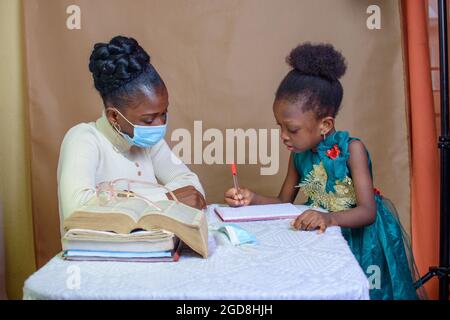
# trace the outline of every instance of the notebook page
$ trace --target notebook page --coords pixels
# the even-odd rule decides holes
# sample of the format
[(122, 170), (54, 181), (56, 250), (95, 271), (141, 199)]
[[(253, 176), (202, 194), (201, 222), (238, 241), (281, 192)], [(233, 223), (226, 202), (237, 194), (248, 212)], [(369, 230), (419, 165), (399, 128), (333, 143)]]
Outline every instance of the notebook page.
[(304, 211), (311, 208), (308, 206), (295, 206), (290, 203), (284, 203), (280, 204), (258, 205), (247, 206), (232, 208), (233, 207), (216, 207), (216, 212), (223, 221), (252, 221), (261, 220), (282, 219), (286, 219), (295, 218)]

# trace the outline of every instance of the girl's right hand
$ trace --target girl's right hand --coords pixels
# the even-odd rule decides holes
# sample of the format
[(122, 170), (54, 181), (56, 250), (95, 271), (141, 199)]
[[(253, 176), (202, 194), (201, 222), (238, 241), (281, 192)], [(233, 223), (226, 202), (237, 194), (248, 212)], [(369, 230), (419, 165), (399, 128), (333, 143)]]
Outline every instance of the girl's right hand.
[(237, 190), (234, 188), (232, 188), (225, 192), (225, 201), (228, 205), (232, 207), (236, 207), (250, 205), (252, 201), (255, 193), (246, 188), (240, 188)]

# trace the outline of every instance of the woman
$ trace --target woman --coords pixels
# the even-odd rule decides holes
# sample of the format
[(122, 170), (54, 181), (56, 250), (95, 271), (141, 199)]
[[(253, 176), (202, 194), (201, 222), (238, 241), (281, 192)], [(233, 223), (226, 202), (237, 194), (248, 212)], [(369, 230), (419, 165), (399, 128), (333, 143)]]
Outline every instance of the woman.
[[(123, 178), (162, 184), (173, 192), (180, 202), (200, 209), (206, 206), (203, 189), (197, 176), (172, 153), (164, 139), (168, 118), (168, 91), (162, 79), (150, 62), (150, 57), (134, 39), (121, 36), (116, 36), (108, 43), (96, 43), (90, 58), (89, 68), (93, 76), (95, 87), (101, 95), (105, 109), (101, 117), (95, 122), (78, 124), (68, 131), (62, 143), (58, 167), (58, 192), (61, 221), (95, 195), (95, 188), (98, 183)], [(131, 190), (154, 201), (171, 198), (166, 189), (150, 186), (136, 190)]]

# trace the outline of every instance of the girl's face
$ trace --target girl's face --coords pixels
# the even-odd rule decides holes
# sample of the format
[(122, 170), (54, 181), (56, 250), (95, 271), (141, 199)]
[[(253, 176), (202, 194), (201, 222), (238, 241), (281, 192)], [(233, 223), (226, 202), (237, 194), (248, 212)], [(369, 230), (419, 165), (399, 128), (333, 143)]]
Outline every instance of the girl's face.
[(293, 103), (283, 99), (274, 101), (273, 109), (274, 115), (278, 125), (280, 126), (281, 132), (280, 137), (290, 152), (303, 152), (315, 148), (323, 139), (323, 134), (329, 133), (334, 127), (334, 118), (330, 117), (326, 117), (322, 119), (317, 119), (313, 111), (309, 111), (303, 112), (300, 103)]
[[(155, 126), (164, 125), (166, 122), (166, 117), (169, 103), (167, 90), (165, 87), (153, 92), (149, 92), (141, 93), (136, 100), (137, 102), (133, 105), (127, 106), (119, 110), (122, 114), (129, 121), (135, 125), (144, 126)], [(111, 106), (106, 109), (108, 119), (112, 124), (117, 123), (120, 127), (122, 132), (125, 133), (131, 137), (133, 137), (134, 130), (133, 126), (129, 123)]]

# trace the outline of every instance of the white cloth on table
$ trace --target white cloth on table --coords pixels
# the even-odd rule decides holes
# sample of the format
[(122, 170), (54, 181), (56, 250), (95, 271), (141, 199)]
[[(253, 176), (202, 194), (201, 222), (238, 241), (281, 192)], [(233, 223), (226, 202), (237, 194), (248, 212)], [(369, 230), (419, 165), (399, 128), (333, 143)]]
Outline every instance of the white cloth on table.
[[(369, 299), (369, 285), (366, 277), (350, 250), (338, 227), (330, 227), (324, 234), (291, 230), (290, 220), (265, 221), (238, 223), (243, 228), (256, 235), (259, 245), (232, 246), (224, 233), (210, 232), (209, 244), (210, 256), (205, 260), (188, 249), (184, 250), (179, 261), (171, 263), (71, 262), (63, 260), (59, 254), (26, 280), (24, 287), (24, 299), (231, 299)], [(66, 283), (75, 270), (79, 270), (79, 288), (69, 288)], [(221, 222), (213, 212), (214, 206), (208, 206), (208, 223), (215, 225)]]

